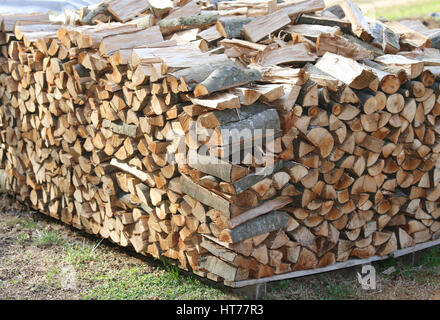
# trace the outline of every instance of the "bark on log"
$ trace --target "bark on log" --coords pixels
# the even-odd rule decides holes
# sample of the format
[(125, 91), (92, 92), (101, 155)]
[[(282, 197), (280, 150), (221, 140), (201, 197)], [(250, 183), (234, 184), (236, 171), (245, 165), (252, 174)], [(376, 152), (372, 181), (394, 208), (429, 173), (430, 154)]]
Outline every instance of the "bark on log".
[(274, 211), (244, 223), (233, 229), (226, 229), (222, 231), (219, 237), (219, 240), (228, 243), (237, 243), (261, 234), (287, 228), (289, 221), (288, 215), (283, 212)]

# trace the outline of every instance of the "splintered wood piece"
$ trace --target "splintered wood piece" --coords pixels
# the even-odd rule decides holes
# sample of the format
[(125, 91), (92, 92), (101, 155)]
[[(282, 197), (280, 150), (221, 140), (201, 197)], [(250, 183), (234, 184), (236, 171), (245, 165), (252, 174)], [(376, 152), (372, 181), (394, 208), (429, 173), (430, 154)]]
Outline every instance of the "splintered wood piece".
[(338, 79), (349, 86), (355, 89), (363, 89), (369, 86), (370, 82), (371, 82), (377, 77), (374, 73), (353, 60), (342, 56), (328, 52), (320, 59), (319, 59), (315, 66), (325, 72), (329, 74)]
[(387, 66), (396, 67), (403, 69), (406, 73), (409, 79), (414, 79), (418, 77), (423, 72), (424, 64), (422, 61), (410, 59), (405, 57), (401, 55), (392, 55), (388, 54), (376, 58), (375, 61)]
[(282, 11), (286, 13), (294, 19), (297, 16), (304, 13), (310, 13), (322, 10), (325, 8), (325, 4), (323, 0), (304, 0), (306, 1), (285, 2), (277, 4), (277, 10)]
[(297, 261), (292, 270), (295, 271), (311, 269), (317, 268), (316, 267), (318, 263), (318, 260), (316, 256), (313, 252), (306, 248), (302, 248), (302, 249)]
[(215, 27), (218, 32), (225, 38), (230, 39), (239, 39), (242, 37), (242, 33), (244, 26), (256, 18), (252, 17), (243, 17), (237, 16), (239, 17), (221, 17), (217, 23)]
[(215, 93), (207, 97), (201, 98), (190, 98), (192, 103), (209, 108), (222, 110), (225, 109), (240, 108), (240, 101), (238, 97), (234, 95), (224, 92), (226, 93)]
[(243, 177), (247, 174), (248, 170), (244, 167), (233, 164), (215, 157), (209, 156), (197, 155), (197, 158), (192, 161), (191, 158), (188, 164), (193, 168), (201, 171), (207, 174), (212, 175), (219, 178), (224, 181), (229, 182), (233, 182)]
[(164, 40), (160, 31), (159, 27), (155, 26), (150, 28), (141, 30), (134, 32), (112, 35), (103, 38), (100, 44), (99, 48), (99, 52), (104, 56), (109, 56), (121, 49), (128, 49), (133, 48), (139, 46), (140, 40), (143, 44), (147, 44), (160, 43)]
[[(225, 65), (232, 66), (234, 65), (234, 61), (227, 59), (213, 63), (207, 63), (199, 66), (195, 66), (190, 68), (186, 68), (175, 72), (168, 73), (167, 78), (171, 85), (171, 89), (176, 93), (180, 91), (193, 91), (196, 86), (207, 78), (217, 69)], [(178, 82), (181, 82), (180, 87)]]
[(299, 44), (287, 45), (283, 46), (279, 48), (273, 49), (267, 49), (261, 53), (259, 57), (261, 65), (265, 66), (281, 64), (293, 63), (297, 64), (299, 63), (312, 62), (316, 61), (317, 57), (311, 52), (305, 43), (297, 43)]
[(167, 35), (177, 31), (179, 31), (196, 28), (205, 29), (210, 26), (214, 25), (218, 19), (218, 14), (214, 13), (210, 13), (208, 14), (188, 16), (181, 16), (177, 18), (169, 18), (160, 20), (158, 24), (163, 35)]
[(355, 60), (371, 59), (374, 57), (372, 52), (357, 44), (339, 35), (334, 35), (326, 33), (319, 34), (316, 44), (317, 48), (316, 52), (318, 56), (323, 56), (327, 52), (331, 52)]
[(397, 239), (395, 233), (392, 233), (391, 237), (390, 238), (382, 247), (378, 249), (377, 254), (377, 255), (382, 256), (389, 254), (397, 250), (398, 248)]
[(107, 3), (107, 9), (117, 20), (121, 22), (125, 22), (132, 19), (137, 15), (142, 13), (148, 9), (148, 2), (139, 0), (114, 0)]
[(352, 27), (352, 32), (364, 41), (369, 42), (373, 39), (372, 33), (368, 23), (365, 19), (359, 7), (354, 3), (349, 0), (345, 0), (340, 4), (346, 16), (351, 23)]
[(426, 48), (430, 46), (430, 38), (402, 24), (397, 21), (389, 21), (384, 24), (394, 32), (399, 35), (402, 46), (410, 47), (410, 49), (417, 48), (421, 48), (425, 47)]
[(173, 9), (173, 2), (170, 0), (148, 0), (148, 4), (155, 17), (159, 18), (159, 19), (163, 17), (165, 15), (170, 12), (171, 9)]
[(241, 121), (233, 122), (217, 127), (211, 137), (210, 142), (213, 145), (220, 146), (235, 145), (239, 145), (244, 142), (247, 142), (265, 137), (273, 137), (276, 132), (280, 129), (280, 122), (278, 114), (275, 109), (266, 109), (266, 110)]
[(257, 18), (250, 22), (245, 25), (244, 24), (243, 33), (246, 39), (253, 42), (257, 42), (261, 40), (265, 37), (283, 27), (291, 23), (291, 21), (288, 14), (283, 11), (277, 11), (268, 15)]

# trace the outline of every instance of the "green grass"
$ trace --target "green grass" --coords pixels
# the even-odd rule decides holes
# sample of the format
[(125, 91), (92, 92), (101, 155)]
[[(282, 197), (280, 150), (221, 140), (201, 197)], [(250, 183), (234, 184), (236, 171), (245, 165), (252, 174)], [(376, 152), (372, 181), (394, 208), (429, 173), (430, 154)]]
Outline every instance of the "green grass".
[(24, 228), (25, 229), (36, 229), (37, 227), (37, 222), (33, 221), (30, 217), (23, 217), (15, 216), (6, 219), (5, 222), (8, 227), (12, 227), (19, 226)]
[(60, 271), (61, 271), (59, 267), (55, 265), (51, 265), (53, 266), (50, 266), (46, 273), (46, 284), (51, 287), (54, 288), (60, 288), (61, 286), (60, 275)]
[(130, 300), (137, 299), (191, 299), (213, 299), (218, 298), (224, 295), (223, 291), (212, 286), (203, 284), (199, 280), (192, 276), (186, 276), (178, 275), (177, 277), (175, 272), (170, 272), (162, 270), (151, 273), (144, 273), (137, 267), (116, 271), (112, 273), (107, 272), (102, 274), (98, 273), (88, 275), (89, 280), (96, 282), (83, 297), (83, 299), (108, 299), (113, 300), (126, 299)]
[(20, 232), (17, 237), (18, 241), (20, 244), (24, 244), (26, 241), (30, 240), (30, 236), (27, 234), (23, 232)]
[(9, 218), (5, 219), (5, 224), (9, 227), (14, 227), (18, 225), (23, 224), (26, 220), (19, 217), (14, 216), (14, 217)]
[[(364, 14), (375, 18), (380, 17), (384, 17), (391, 20), (394, 19), (399, 19), (430, 14), (430, 13), (435, 12), (440, 12), (440, 3), (436, 0), (418, 0), (406, 2), (398, 3), (389, 2), (385, 1), (384, 2), (367, 0), (358, 0), (354, 2), (359, 4), (362, 9), (362, 4), (367, 4), (372, 3), (377, 4), (375, 8), (367, 10), (363, 10)], [(390, 3), (391, 5), (387, 5)]]
[(330, 300), (343, 300), (352, 299), (356, 298), (357, 294), (357, 290), (352, 286), (344, 283), (338, 283), (334, 282), (332, 283), (328, 283), (326, 287), (328, 291), (327, 295), (323, 299)]
[(66, 260), (74, 265), (82, 265), (97, 259), (99, 255), (97, 249), (102, 242), (102, 239), (98, 240), (92, 244), (87, 243), (84, 241), (81, 243), (75, 243), (72, 245), (66, 245)]
[(437, 246), (433, 248), (427, 249), (421, 252), (421, 262), (426, 268), (435, 269), (440, 269), (440, 250)]
[(26, 229), (36, 229), (38, 225), (36, 224), (38, 223), (32, 220), (27, 220), (23, 223), (23, 227)]
[(56, 231), (52, 230), (45, 230), (41, 231), (37, 230), (37, 234), (38, 235), (33, 238), (33, 243), (38, 246), (40, 246), (61, 245), (63, 242), (59, 235)]
[[(379, 271), (383, 277), (395, 277), (399, 276), (406, 280), (414, 281), (420, 284), (430, 284), (426, 282), (430, 277), (440, 275), (440, 252), (439, 248), (435, 247), (433, 248), (425, 249), (420, 252), (420, 258), (419, 265), (414, 266), (409, 262), (402, 262), (406, 260), (391, 258), (379, 263)], [(395, 267), (395, 271), (391, 274), (387, 276), (387, 275), (382, 274), (382, 272), (392, 266)]]

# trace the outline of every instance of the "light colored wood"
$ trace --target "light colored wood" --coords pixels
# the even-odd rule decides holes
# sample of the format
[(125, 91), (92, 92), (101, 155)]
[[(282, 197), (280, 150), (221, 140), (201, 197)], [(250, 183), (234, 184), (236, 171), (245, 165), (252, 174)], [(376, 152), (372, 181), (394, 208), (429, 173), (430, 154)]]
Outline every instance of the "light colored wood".
[(107, 5), (107, 9), (118, 21), (122, 22), (126, 22), (133, 18), (137, 15), (142, 13), (148, 10), (148, 2), (139, 0), (112, 0)]
[(243, 29), (243, 32), (246, 39), (253, 42), (258, 42), (271, 33), (289, 24), (291, 20), (286, 12), (281, 11), (277, 11), (273, 13), (266, 16), (263, 16), (258, 18), (245, 25)]
[(372, 33), (369, 26), (362, 13), (360, 9), (356, 4), (349, 0), (345, 0), (341, 2), (341, 6), (346, 16), (351, 23), (352, 27), (352, 32), (364, 41), (369, 42), (373, 39)]
[(140, 30), (136, 32), (127, 33), (104, 37), (100, 45), (99, 49), (101, 54), (105, 56), (109, 56), (121, 49), (130, 49), (136, 47), (141, 43), (144, 45), (147, 44), (160, 43), (164, 40), (158, 26), (146, 29)]
[(214, 208), (228, 215), (229, 215), (230, 211), (230, 205), (229, 201), (210, 191), (202, 187), (195, 183), (188, 177), (182, 174), (180, 179), (181, 187), (182, 192), (186, 193), (195, 199), (206, 205)]
[(264, 66), (282, 64), (291, 63), (295, 63), (314, 62), (317, 57), (312, 53), (308, 49), (307, 45), (303, 43), (292, 45), (288, 45), (272, 50), (265, 50), (260, 56), (260, 63)]
[(148, 0), (148, 4), (150, 9), (155, 16), (156, 17), (160, 19), (161, 18), (170, 12), (173, 8), (173, 2), (170, 0)]
[(279, 3), (277, 6), (277, 10), (284, 12), (294, 19), (300, 14), (309, 13), (316, 12), (314, 11), (319, 11), (325, 8), (325, 4), (323, 0), (307, 0), (303, 1), (295, 1), (293, 2), (287, 1), (283, 3)]
[(413, 79), (418, 77), (423, 71), (424, 63), (420, 61), (406, 58), (406, 57), (399, 55), (383, 55), (385, 56), (377, 57), (375, 60), (380, 63), (388, 66), (395, 67), (399, 67), (405, 71), (409, 79)]
[(325, 54), (325, 52), (330, 52), (350, 58), (354, 60), (372, 59), (374, 57), (372, 52), (369, 51), (357, 44), (348, 40), (342, 36), (323, 33), (318, 38), (316, 43), (317, 49), (317, 55), (321, 56)]
[(362, 66), (354, 60), (338, 55), (328, 52), (316, 63), (316, 67), (327, 73), (340, 80), (344, 83), (355, 89), (363, 89), (367, 87), (376, 77), (374, 73)]

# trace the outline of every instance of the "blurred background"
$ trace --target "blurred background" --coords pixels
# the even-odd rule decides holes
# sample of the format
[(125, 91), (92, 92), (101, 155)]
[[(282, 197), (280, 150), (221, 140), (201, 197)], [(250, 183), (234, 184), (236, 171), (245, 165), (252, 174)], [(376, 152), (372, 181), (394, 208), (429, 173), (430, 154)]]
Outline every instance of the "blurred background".
[[(427, 16), (436, 16), (440, 21), (440, 0), (352, 0), (360, 6), (364, 14), (374, 18), (383, 17), (390, 19), (400, 19)], [(76, 9), (84, 7), (88, 5), (100, 2), (100, 0), (0, 0), (0, 13), (13, 12), (29, 13), (31, 12), (52, 10), (61, 12), (65, 9)], [(341, 0), (324, 0), (329, 5), (336, 4)], [(300, 2), (304, 0), (285, 0), (291, 2)]]
[[(440, 20), (440, 0), (352, 0), (361, 7), (363, 14), (375, 18), (384, 17), (391, 20), (427, 16), (436, 16)], [(338, 0), (325, 0), (326, 4), (333, 4), (339, 2)]]

